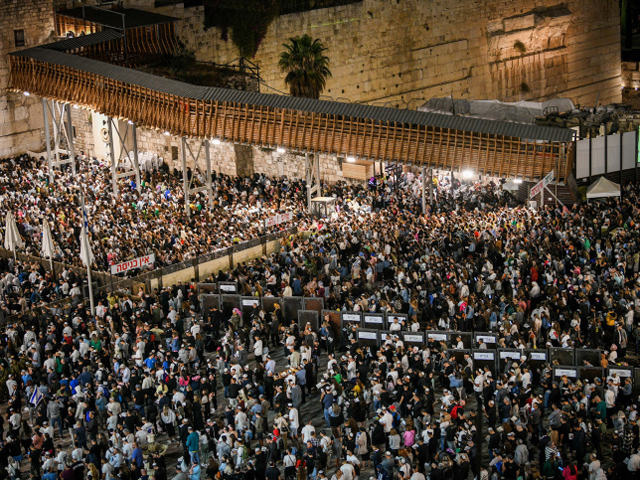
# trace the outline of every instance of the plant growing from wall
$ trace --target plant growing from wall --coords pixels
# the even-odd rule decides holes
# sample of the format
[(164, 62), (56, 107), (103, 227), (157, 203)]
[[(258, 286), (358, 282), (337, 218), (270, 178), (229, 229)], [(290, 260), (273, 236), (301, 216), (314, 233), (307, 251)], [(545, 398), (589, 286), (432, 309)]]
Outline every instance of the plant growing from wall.
[(522, 41), (518, 40), (514, 43), (514, 48), (517, 50), (522, 54), (526, 53), (526, 47)]
[(242, 57), (249, 58), (254, 57), (271, 24), (279, 15), (280, 0), (205, 0), (205, 28), (216, 27), (221, 29), (223, 39), (227, 40), (230, 30), (230, 37)]
[(286, 74), (285, 83), (289, 88), (291, 95), (298, 97), (302, 97), (318, 99), (325, 87), (327, 78), (331, 76), (329, 68), (330, 59), (324, 53), (328, 50), (319, 39), (314, 39), (306, 33), (305, 35), (291, 38), (282, 46), (286, 49), (280, 55), (279, 64), (280, 70)]

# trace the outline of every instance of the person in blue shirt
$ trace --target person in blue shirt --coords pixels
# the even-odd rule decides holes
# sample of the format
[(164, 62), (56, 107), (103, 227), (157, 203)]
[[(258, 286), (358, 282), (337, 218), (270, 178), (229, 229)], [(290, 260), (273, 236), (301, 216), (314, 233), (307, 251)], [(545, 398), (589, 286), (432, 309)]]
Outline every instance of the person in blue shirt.
[(153, 370), (155, 367), (157, 360), (154, 355), (150, 354), (148, 358), (144, 361), (145, 365), (151, 370)]
[(189, 480), (200, 480), (201, 470), (201, 468), (197, 459), (192, 462), (192, 465), (189, 474)]
[(42, 476), (42, 480), (56, 480), (57, 478), (57, 473), (53, 471), (55, 470), (51, 467), (47, 469), (46, 473)]
[(134, 442), (133, 446), (134, 448), (131, 457), (131, 462), (135, 462), (139, 468), (142, 468), (143, 464), (143, 455), (141, 447), (136, 443), (138, 442)]
[(193, 430), (193, 426), (189, 426), (188, 429), (189, 434), (187, 438), (186, 445), (190, 455), (192, 463), (198, 460), (199, 440), (199, 434)]

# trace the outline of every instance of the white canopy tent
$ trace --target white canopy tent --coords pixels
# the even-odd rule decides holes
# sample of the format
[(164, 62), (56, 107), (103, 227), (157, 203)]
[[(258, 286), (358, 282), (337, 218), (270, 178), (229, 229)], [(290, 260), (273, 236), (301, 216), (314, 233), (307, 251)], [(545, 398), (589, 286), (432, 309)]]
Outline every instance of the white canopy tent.
[(600, 177), (598, 180), (588, 187), (587, 192), (587, 201), (592, 199), (614, 197), (618, 197), (621, 195), (620, 190), (620, 185), (610, 181), (604, 177)]

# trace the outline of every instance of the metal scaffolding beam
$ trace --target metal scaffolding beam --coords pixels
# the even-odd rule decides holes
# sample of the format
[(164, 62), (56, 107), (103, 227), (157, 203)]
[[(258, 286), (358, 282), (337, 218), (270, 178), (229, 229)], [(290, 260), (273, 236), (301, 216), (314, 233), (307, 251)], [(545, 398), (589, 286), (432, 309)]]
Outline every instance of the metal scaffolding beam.
[[(123, 132), (118, 120), (111, 117), (107, 117), (108, 129), (108, 142), (109, 154), (111, 162), (112, 186), (114, 196), (118, 196), (118, 189), (117, 180), (121, 178), (127, 178), (133, 176), (136, 178), (136, 188), (140, 193), (141, 189), (140, 173), (138, 159), (137, 133), (135, 123), (131, 122), (125, 123)], [(132, 141), (132, 156), (127, 150), (126, 142), (129, 137)], [(118, 147), (116, 150), (114, 134), (119, 140)], [(123, 171), (118, 172), (123, 160), (126, 164), (122, 167)], [(130, 163), (132, 168), (127, 167)]]
[[(48, 166), (50, 182), (53, 182), (53, 168), (70, 163), (74, 174), (76, 173), (75, 150), (73, 139), (73, 129), (71, 115), (71, 105), (67, 103), (58, 102), (54, 100), (47, 100), (43, 97), (42, 101)], [(53, 128), (53, 139), (51, 138), (50, 121)], [(62, 156), (66, 156), (63, 160)]]
[[(190, 218), (190, 196), (203, 191), (208, 193), (209, 201), (209, 206), (213, 207), (213, 197), (211, 171), (210, 144), (208, 139), (200, 140), (192, 140), (199, 145), (196, 153), (192, 150), (185, 136), (181, 137), (181, 154), (183, 178), (183, 184), (186, 216)], [(205, 185), (200, 187), (191, 188), (196, 172), (196, 170), (202, 172), (200, 168), (199, 161), (204, 156), (205, 168)], [(190, 156), (194, 163), (194, 171), (191, 179), (188, 178), (187, 171), (187, 164), (188, 156)]]
[(311, 211), (312, 205), (312, 198), (321, 196), (321, 184), (320, 169), (319, 154), (313, 154), (305, 153), (305, 175), (307, 191), (308, 210)]

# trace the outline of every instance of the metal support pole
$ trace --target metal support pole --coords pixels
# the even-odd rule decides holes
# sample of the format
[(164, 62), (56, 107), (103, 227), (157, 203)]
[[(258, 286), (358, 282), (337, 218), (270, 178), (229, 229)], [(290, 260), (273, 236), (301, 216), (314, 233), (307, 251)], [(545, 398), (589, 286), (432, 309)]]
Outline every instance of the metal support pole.
[[(87, 253), (89, 248), (88, 241), (88, 225), (85, 224), (85, 207), (84, 194), (83, 192), (81, 197), (82, 201), (82, 210), (81, 214), (82, 220), (82, 225), (84, 232), (82, 240), (84, 242), (85, 250)], [(88, 286), (90, 303), (90, 307), (91, 315), (94, 316), (95, 314), (95, 307), (94, 303), (92, 282), (91, 269), (91, 264), (87, 265)]]
[(423, 166), (421, 169), (421, 183), (422, 189), (421, 187), (422, 193), (422, 213), (426, 215), (426, 167)]
[(135, 171), (136, 179), (136, 184), (138, 192), (141, 192), (141, 185), (140, 172), (138, 158), (137, 133), (137, 128), (135, 123), (131, 124), (132, 132), (133, 154), (133, 159)]
[(51, 140), (50, 135), (48, 115), (48, 105), (46, 99), (43, 98), (42, 100), (44, 121), (47, 156), (49, 175), (49, 184), (52, 185), (54, 180), (52, 161)]
[(635, 147), (634, 147), (636, 152), (633, 158), (634, 170), (635, 170), (636, 182), (638, 181), (638, 142), (640, 142), (640, 129), (636, 129), (636, 136)]
[(113, 129), (112, 124), (113, 120), (112, 117), (107, 117), (108, 128), (109, 146), (111, 161), (112, 184), (112, 188), (114, 197), (117, 197), (118, 193), (117, 180), (117, 161), (115, 157), (114, 141), (113, 136)]
[(317, 154), (312, 154), (314, 162), (315, 169), (316, 183), (317, 187), (316, 194), (317, 198), (322, 196), (321, 184), (320, 169), (319, 154), (315, 153)]
[(190, 217), (189, 204), (189, 182), (187, 174), (186, 143), (186, 139), (183, 135), (181, 138), (181, 147), (182, 166), (183, 180), (185, 203), (185, 211), (188, 218)]
[(433, 180), (433, 170), (431, 167), (430, 171), (429, 180), (429, 199), (430, 205), (433, 205), (434, 201), (434, 197)]
[(312, 178), (310, 162), (308, 153), (305, 153), (305, 174), (306, 178), (307, 196), (307, 203), (308, 203), (307, 207), (309, 212), (311, 212), (311, 202), (312, 194), (311, 190), (312, 186)]
[(208, 193), (209, 201), (209, 206), (213, 211), (213, 206), (214, 198), (213, 200), (212, 179), (211, 159), (210, 154), (210, 148), (209, 139), (204, 139), (205, 147), (205, 151), (206, 173), (207, 177), (206, 181)]
[(592, 178), (592, 139), (590, 135), (589, 138), (589, 157), (588, 155), (589, 161), (589, 175), (588, 180), (589, 184), (591, 184)]
[(623, 193), (622, 183), (623, 179), (622, 175), (623, 165), (623, 140), (624, 134), (621, 132), (619, 135), (620, 140), (620, 144), (619, 167), (619, 179), (621, 199), (622, 199)]
[(75, 176), (76, 172), (76, 160), (75, 151), (73, 130), (71, 114), (71, 104), (67, 103), (65, 106), (66, 110), (67, 124), (67, 135), (69, 151), (69, 156), (71, 160), (72, 172)]

